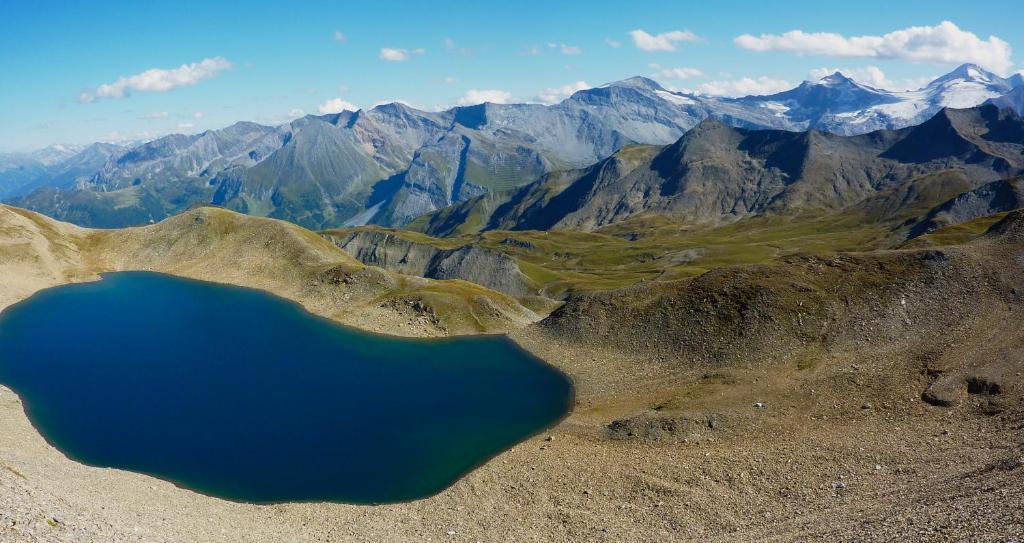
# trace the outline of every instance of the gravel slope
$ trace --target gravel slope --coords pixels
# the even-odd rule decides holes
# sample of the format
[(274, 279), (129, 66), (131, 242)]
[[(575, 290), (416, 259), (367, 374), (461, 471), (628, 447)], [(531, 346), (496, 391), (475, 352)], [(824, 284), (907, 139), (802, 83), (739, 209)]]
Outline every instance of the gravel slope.
[[(247, 505), (208, 498), (142, 475), (78, 465), (47, 445), (26, 419), (17, 397), (5, 388), (0, 397), (0, 541), (894, 541), (1007, 541), (1024, 539), (1024, 410), (1021, 403), (1024, 336), (1021, 326), (1024, 246), (1024, 214), (1012, 213), (983, 238), (963, 247), (841, 256), (836, 264), (802, 258), (765, 267), (734, 269), (683, 282), (648, 284), (642, 292), (574, 299), (541, 324), (512, 327), (512, 338), (573, 376), (578, 390), (576, 411), (560, 425), (507, 451), (435, 497), (406, 504), (370, 507), (333, 504)], [(26, 287), (4, 281), (0, 290), (6, 304), (24, 294)], [(263, 280), (268, 289), (299, 300), (304, 290)], [(38, 282), (68, 281), (60, 265)], [(113, 240), (99, 254), (129, 245)], [(228, 282), (245, 281), (246, 266)]]

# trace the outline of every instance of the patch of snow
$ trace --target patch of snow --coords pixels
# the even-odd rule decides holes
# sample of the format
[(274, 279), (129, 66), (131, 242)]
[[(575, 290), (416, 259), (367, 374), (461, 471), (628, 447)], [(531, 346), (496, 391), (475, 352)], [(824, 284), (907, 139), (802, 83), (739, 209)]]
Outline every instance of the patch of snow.
[(695, 101), (687, 97), (662, 90), (656, 90), (655, 93), (665, 100), (678, 105), (691, 105), (696, 103)]
[(760, 103), (760, 107), (771, 111), (780, 114), (784, 114), (790, 110), (790, 106), (787, 105), (781, 102), (773, 101), (768, 101)]
[(944, 88), (942, 93), (939, 96), (939, 104), (946, 107), (957, 108), (968, 108), (978, 105), (991, 98), (999, 96), (1000, 94), (980, 83), (967, 81), (957, 81)]
[(897, 102), (874, 106), (865, 111), (876, 111), (889, 117), (897, 119), (913, 119), (922, 111), (928, 108), (928, 103), (922, 100), (908, 99)]

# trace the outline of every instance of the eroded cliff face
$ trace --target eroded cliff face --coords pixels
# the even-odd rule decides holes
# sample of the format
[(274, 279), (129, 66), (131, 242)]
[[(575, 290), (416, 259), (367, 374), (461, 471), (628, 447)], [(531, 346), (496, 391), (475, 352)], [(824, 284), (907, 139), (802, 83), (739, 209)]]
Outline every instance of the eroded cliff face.
[(354, 230), (346, 232), (327, 234), (328, 239), (364, 264), (381, 267), (394, 272), (434, 279), (462, 279), (516, 297), (535, 295), (538, 287), (522, 272), (514, 259), (500, 252), (470, 244), (448, 249), (439, 248), (427, 243), (416, 242), (384, 230)]

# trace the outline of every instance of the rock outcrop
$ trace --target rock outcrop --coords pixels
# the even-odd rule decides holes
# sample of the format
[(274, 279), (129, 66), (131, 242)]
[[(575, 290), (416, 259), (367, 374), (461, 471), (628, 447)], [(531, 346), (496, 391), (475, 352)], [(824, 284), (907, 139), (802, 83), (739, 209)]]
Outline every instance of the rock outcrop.
[(367, 265), (380, 267), (399, 273), (435, 279), (462, 279), (516, 297), (533, 295), (537, 293), (537, 289), (529, 278), (522, 273), (515, 259), (503, 253), (471, 244), (448, 249), (439, 248), (427, 243), (412, 241), (395, 232), (375, 229), (360, 229), (348, 231), (335, 231), (324, 235), (356, 259)]

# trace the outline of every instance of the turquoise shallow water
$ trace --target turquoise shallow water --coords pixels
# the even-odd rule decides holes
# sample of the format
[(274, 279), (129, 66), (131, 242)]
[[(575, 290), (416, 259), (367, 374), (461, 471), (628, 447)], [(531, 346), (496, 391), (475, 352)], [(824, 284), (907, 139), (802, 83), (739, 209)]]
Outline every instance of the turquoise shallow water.
[(34, 425), (53, 445), (74, 459), (90, 465), (119, 468), (153, 475), (206, 494), (248, 502), (323, 501), (375, 503), (411, 500), (438, 492), (487, 459), (562, 418), (571, 407), (573, 393), (569, 379), (503, 337), (473, 337), (438, 340), (411, 340), (362, 333), (308, 314), (297, 305), (264, 292), (147, 273), (106, 274), (101, 281), (48, 289), (0, 313), (0, 381), (18, 392)]

